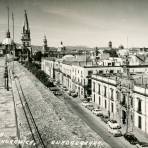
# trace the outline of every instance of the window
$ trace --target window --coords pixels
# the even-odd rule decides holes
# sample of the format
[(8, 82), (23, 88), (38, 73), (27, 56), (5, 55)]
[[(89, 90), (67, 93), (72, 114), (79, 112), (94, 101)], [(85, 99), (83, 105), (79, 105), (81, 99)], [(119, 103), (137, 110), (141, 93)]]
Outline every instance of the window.
[(118, 70), (117, 69), (117, 73), (120, 73), (122, 71)]
[(100, 84), (98, 84), (98, 93), (100, 96)]
[(115, 111), (114, 110), (114, 106), (112, 102), (111, 104), (111, 112)]
[(103, 71), (101, 70), (100, 69), (99, 74), (103, 74)]
[(122, 101), (123, 104), (127, 103), (126, 102), (126, 96), (127, 95), (123, 94)]
[(105, 99), (105, 108), (107, 108), (107, 101)]
[(101, 105), (101, 99), (99, 95), (99, 105)]
[(120, 92), (116, 91), (116, 99), (119, 100), (120, 98), (119, 97), (119, 93)]
[(91, 76), (93, 72), (94, 71), (88, 71), (88, 76)]
[(140, 128), (141, 130), (142, 126), (142, 122), (141, 124), (142, 120), (140, 115), (138, 118), (138, 128)]
[(133, 107), (133, 99), (134, 98), (130, 97), (131, 101), (131, 107)]
[(142, 108), (141, 107), (142, 102), (138, 97), (137, 101), (138, 99), (138, 105), (137, 112), (140, 113), (142, 112)]
[(106, 97), (106, 94), (107, 88), (108, 87), (104, 86), (104, 97)]
[(115, 66), (115, 62), (112, 62), (112, 66)]
[(111, 100), (115, 99), (113, 98), (113, 94), (114, 90), (112, 88), (110, 89), (111, 93)]
[(93, 92), (95, 92), (95, 82), (93, 82)]
[(81, 72), (81, 77), (83, 77), (82, 70)]
[(112, 70), (110, 70), (111, 75), (113, 73), (115, 72)]
[(95, 101), (95, 93), (94, 95), (94, 103)]

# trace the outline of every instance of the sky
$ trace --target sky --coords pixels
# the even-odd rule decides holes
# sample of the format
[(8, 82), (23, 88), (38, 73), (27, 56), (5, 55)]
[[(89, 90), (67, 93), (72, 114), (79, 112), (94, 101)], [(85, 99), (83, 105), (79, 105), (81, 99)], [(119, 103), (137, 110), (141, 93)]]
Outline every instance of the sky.
[[(33, 45), (43, 45), (43, 41), (44, 33), (47, 37), (49, 47), (50, 46), (59, 46), (61, 41), (63, 41), (64, 45), (82, 45), (91, 47), (100, 46), (108, 46), (108, 42), (112, 41), (114, 47), (117, 47), (122, 44), (125, 47), (148, 47), (148, 0), (0, 0), (0, 42), (5, 38), (7, 29), (7, 11), (6, 7), (9, 5), (11, 14), (13, 10), (15, 21), (15, 42), (21, 42), (21, 36), (24, 19), (24, 9), (26, 9), (28, 14), (29, 23), (31, 32), (31, 41)], [(12, 31), (12, 22), (10, 18), (10, 30)]]

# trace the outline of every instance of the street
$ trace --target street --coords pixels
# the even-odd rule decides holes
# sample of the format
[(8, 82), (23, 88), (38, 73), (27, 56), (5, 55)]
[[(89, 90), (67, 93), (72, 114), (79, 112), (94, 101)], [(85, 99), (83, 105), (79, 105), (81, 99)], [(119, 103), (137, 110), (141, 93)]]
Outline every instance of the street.
[[(88, 110), (82, 106), (80, 105), (80, 101), (77, 101), (78, 98), (74, 98), (73, 99), (67, 95), (64, 98), (64, 99), (67, 104), (67, 106), (71, 107), (76, 114), (92, 129), (100, 136), (101, 136), (103, 140), (109, 144), (112, 148), (126, 148), (124, 147), (132, 148), (137, 147), (130, 144), (122, 137), (113, 137), (107, 130), (107, 126), (102, 122), (100, 118), (95, 116)], [(73, 100), (75, 99), (75, 101)]]

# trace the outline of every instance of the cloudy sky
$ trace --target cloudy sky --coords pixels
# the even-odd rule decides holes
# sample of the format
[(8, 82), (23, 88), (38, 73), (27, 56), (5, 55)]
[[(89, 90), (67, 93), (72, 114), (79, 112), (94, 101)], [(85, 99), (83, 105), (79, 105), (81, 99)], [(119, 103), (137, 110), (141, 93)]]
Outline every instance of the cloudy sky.
[(43, 36), (46, 34), (48, 41), (48, 46), (58, 46), (61, 40), (63, 41), (65, 45), (84, 45), (93, 47), (96, 46), (107, 46), (107, 42), (111, 40), (116, 47), (122, 44), (126, 47), (127, 45), (127, 36), (128, 38), (128, 46), (148, 46), (148, 0), (0, 0), (0, 41), (5, 37), (5, 33), (7, 30), (7, 13), (6, 8), (9, 4), (10, 10), (14, 12), (15, 20), (15, 41), (20, 42), (21, 35), (24, 18), (24, 9), (26, 9), (28, 13), (29, 22), (31, 30), (32, 44), (42, 45)]

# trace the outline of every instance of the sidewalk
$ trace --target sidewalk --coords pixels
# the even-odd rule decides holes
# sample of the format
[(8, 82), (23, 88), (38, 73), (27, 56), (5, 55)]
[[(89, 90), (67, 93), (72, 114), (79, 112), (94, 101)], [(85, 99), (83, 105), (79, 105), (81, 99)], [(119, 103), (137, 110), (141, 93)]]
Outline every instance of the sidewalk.
[[(16, 134), (16, 124), (14, 108), (13, 97), (11, 90), (11, 87), (9, 91), (6, 90), (4, 86), (4, 63), (4, 59), (0, 58), (0, 148), (16, 148), (16, 145), (10, 143), (10, 140), (12, 140), (16, 139), (17, 135)], [(7, 144), (5, 143), (4, 145), (2, 142), (3, 140), (7, 140)]]
[(134, 132), (133, 130), (134, 135), (138, 138), (140, 142), (147, 142), (148, 144), (148, 135), (146, 134), (142, 131), (136, 127), (134, 127)]

